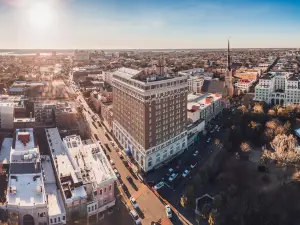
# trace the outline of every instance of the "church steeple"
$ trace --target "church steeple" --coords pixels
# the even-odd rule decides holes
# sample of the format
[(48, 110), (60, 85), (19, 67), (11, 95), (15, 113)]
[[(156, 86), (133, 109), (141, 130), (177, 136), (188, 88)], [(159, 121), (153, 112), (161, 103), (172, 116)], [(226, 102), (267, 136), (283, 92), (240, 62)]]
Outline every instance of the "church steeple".
[(231, 66), (230, 51), (230, 45), (229, 40), (228, 38), (228, 42), (227, 57), (227, 70), (230, 71), (231, 71)]

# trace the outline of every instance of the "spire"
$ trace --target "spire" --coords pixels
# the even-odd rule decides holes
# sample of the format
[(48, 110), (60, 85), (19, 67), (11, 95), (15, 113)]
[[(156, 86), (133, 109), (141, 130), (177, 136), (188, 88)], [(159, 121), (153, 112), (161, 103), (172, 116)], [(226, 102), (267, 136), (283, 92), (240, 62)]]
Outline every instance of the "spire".
[(230, 45), (229, 40), (228, 38), (228, 42), (227, 57), (227, 70), (230, 71), (231, 70), (231, 66), (230, 53)]

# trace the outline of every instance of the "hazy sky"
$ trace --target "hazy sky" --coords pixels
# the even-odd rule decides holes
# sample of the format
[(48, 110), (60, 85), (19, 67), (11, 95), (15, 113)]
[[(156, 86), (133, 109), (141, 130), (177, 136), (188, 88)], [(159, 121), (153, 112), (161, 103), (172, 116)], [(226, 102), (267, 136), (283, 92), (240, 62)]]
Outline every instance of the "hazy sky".
[(38, 48), (93, 49), (131, 48), (226, 48), (227, 38), (231, 37), (231, 47), (300, 47), (300, 0), (150, 0), (35, 0), (0, 0), (0, 48)]

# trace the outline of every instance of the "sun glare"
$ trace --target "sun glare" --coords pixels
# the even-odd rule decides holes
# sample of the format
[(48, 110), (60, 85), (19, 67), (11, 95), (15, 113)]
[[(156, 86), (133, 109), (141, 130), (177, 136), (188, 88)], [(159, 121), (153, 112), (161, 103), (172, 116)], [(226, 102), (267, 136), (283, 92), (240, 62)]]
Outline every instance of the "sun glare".
[(53, 17), (53, 13), (51, 8), (50, 5), (44, 2), (37, 2), (31, 6), (29, 13), (29, 17), (31, 25), (35, 28), (40, 29), (47, 29), (51, 24)]

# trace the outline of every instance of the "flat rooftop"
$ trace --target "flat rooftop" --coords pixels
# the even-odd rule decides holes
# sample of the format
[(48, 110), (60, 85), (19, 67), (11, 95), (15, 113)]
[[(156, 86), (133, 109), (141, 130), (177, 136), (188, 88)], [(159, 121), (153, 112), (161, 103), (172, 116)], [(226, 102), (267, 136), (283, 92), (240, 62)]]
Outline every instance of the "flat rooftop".
[(84, 183), (93, 182), (95, 186), (101, 183), (110, 179), (116, 179), (115, 174), (109, 162), (99, 144), (95, 143), (90, 140), (84, 141), (81, 140), (80, 136), (76, 135), (72, 135), (64, 138), (64, 142), (67, 147), (69, 152), (75, 163), (76, 168), (80, 168), (82, 178)]
[(10, 175), (9, 178), (8, 188), (7, 195), (7, 201), (9, 205), (30, 206), (44, 204), (42, 205), (47, 204), (43, 181), (42, 178), (41, 174), (24, 174), (20, 175)]
[[(74, 161), (66, 147), (63, 143), (60, 136), (57, 128), (48, 128), (50, 129), (45, 129), (48, 142), (51, 153), (54, 160), (56, 171), (61, 183), (64, 192), (65, 202), (69, 203), (78, 199), (87, 197), (87, 194), (82, 184), (79, 168), (76, 165)], [(76, 143), (71, 143), (76, 145)]]
[(65, 214), (65, 210), (61, 194), (57, 187), (54, 173), (50, 157), (48, 156), (42, 156), (42, 166), (45, 176), (45, 190), (48, 201), (48, 215), (51, 216)]
[(199, 107), (200, 110), (205, 108), (209, 106), (211, 103), (216, 101), (222, 98), (222, 95), (220, 94), (215, 94), (205, 93), (207, 94), (199, 95), (189, 94), (188, 97), (187, 109), (189, 110), (193, 110), (193, 106)]
[(10, 162), (10, 155), (13, 142), (13, 138), (5, 138), (2, 143), (1, 149), (0, 152), (0, 163), (3, 164), (9, 164)]

